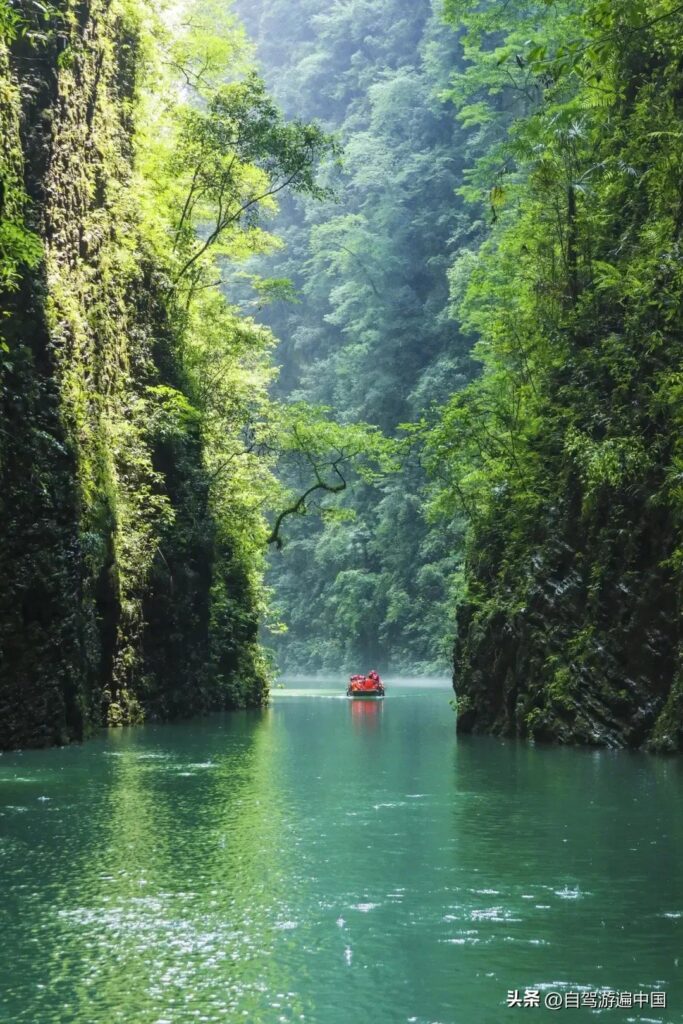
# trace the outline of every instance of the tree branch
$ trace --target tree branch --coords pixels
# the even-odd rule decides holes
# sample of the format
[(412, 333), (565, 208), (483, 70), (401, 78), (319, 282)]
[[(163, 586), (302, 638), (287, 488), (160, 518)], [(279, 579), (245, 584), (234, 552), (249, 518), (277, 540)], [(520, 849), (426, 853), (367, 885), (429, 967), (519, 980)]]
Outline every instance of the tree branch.
[(342, 459), (332, 463), (332, 468), (340, 480), (339, 484), (331, 484), (322, 480), (316, 467), (315, 474), (318, 481), (304, 492), (295, 503), (279, 513), (267, 542), (269, 544), (275, 544), (278, 550), (282, 550), (283, 542), (280, 534), (283, 522), (288, 516), (302, 513), (305, 509), (306, 503), (311, 494), (320, 491), (335, 494), (340, 493), (346, 489), (347, 483), (340, 470), (338, 463)]
[(305, 165), (304, 161), (286, 180), (242, 204), (234, 214), (223, 217), (222, 212), (222, 195), (219, 200), (220, 204), (219, 217), (213, 230), (196, 252), (188, 259), (174, 279), (172, 287), (169, 291), (173, 290), (191, 268), (218, 239), (230, 224), (237, 222), (252, 207), (276, 195), (291, 184), (300, 173)]

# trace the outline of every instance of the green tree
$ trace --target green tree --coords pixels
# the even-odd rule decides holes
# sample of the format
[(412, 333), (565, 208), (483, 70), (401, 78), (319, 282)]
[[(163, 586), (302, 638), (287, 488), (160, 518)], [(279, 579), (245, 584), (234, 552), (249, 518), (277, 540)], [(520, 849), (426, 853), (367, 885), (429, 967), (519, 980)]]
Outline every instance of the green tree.
[(680, 494), (672, 484), (679, 470), (676, 367), (681, 359), (679, 242), (681, 219), (680, 47), (683, 13), (675, 3), (525, 3), (476, 5), (452, 0), (446, 12), (464, 26), (467, 66), (452, 85), (467, 121), (498, 141), (471, 165), (463, 195), (490, 213), (490, 236), (480, 248), (462, 256), (452, 270), (455, 315), (477, 341), (474, 351), (483, 368), (479, 378), (446, 404), (428, 436), (426, 458), (434, 480), (433, 511), (447, 518), (466, 513), (471, 523), (465, 576), (466, 594), (459, 609), (456, 660), (461, 728), (522, 733), (579, 742), (643, 744), (672, 749), (680, 746), (680, 662), (676, 652), (680, 591), (676, 576), (681, 542)]
[[(448, 266), (464, 232), (463, 205), (454, 196), (461, 167), (460, 130), (442, 97), (459, 50), (458, 39), (431, 10), (431, 4), (372, 0), (326, 6), (318, 0), (296, 0), (295, 5), (279, 3), (236, 4), (254, 38), (267, 82), (290, 115), (318, 118), (328, 131), (335, 131), (343, 144), (342, 168), (326, 171), (336, 201), (286, 200), (277, 223), (287, 247), (266, 259), (262, 273), (290, 279), (299, 300), (295, 306), (275, 302), (262, 313), (279, 340), (276, 358), (283, 368), (274, 390), (281, 400), (325, 405), (342, 424), (369, 423), (396, 437), (400, 422), (420, 415), (469, 379), (468, 345), (448, 316)], [(291, 519), (283, 552), (272, 554), (269, 580), (290, 630), (272, 639), (280, 665), (286, 669), (350, 668), (365, 660), (407, 671), (448, 669), (453, 618), (445, 611), (458, 558), (460, 524), (429, 526), (420, 510), (424, 476), (417, 459), (404, 459), (404, 471), (375, 480), (360, 480), (337, 496), (336, 503), (344, 515), (315, 524)], [(296, 468), (285, 463), (280, 470), (284, 485), (298, 497)], [(417, 571), (428, 562), (439, 586), (421, 587)], [(363, 634), (354, 632), (358, 616), (363, 616)], [(438, 599), (438, 612), (427, 594)]]

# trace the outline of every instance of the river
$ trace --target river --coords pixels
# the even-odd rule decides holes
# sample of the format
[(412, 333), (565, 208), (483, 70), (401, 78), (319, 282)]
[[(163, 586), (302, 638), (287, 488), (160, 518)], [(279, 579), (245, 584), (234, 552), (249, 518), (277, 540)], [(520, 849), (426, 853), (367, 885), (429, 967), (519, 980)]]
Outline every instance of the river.
[[(683, 1022), (683, 762), (620, 752), (545, 748), (492, 739), (456, 739), (449, 691), (442, 685), (391, 685), (385, 703), (352, 703), (318, 684), (275, 692), (270, 709), (114, 732), (78, 747), (0, 756), (0, 872), (2, 903), (0, 1019), (11, 1024), (277, 1024), (294, 1020), (318, 1024), (495, 1024), (500, 1021), (555, 1019), (556, 1012), (542, 1005), (550, 991), (580, 1003), (562, 1011), (561, 1020)], [(591, 993), (613, 993), (648, 995), (640, 1007), (591, 1008)], [(533, 1001), (537, 992), (541, 1006), (507, 1008), (509, 990)], [(666, 992), (666, 1009), (650, 1005), (652, 992)]]

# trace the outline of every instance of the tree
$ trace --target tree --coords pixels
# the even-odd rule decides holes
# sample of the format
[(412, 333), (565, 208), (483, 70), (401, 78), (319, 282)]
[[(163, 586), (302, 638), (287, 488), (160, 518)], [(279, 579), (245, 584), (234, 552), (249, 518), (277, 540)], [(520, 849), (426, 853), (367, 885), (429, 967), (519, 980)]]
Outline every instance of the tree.
[(320, 199), (330, 194), (316, 183), (317, 165), (321, 158), (334, 150), (332, 140), (316, 125), (297, 122), (286, 123), (258, 77), (253, 72), (243, 81), (223, 85), (210, 97), (206, 109), (185, 108), (178, 112), (174, 152), (169, 166), (184, 194), (179, 216), (173, 225), (174, 243), (178, 264), (173, 281), (174, 287), (189, 276), (193, 290), (201, 276), (201, 260), (213, 247), (226, 253), (231, 231), (254, 230), (263, 209), (272, 209), (272, 199), (286, 189)]
[(286, 465), (287, 478), (292, 481), (298, 478), (304, 490), (293, 497), (291, 502), (277, 514), (268, 542), (281, 549), (283, 545), (282, 531), (285, 520), (290, 516), (303, 515), (314, 509), (324, 518), (340, 521), (344, 516), (337, 507), (320, 504), (325, 495), (339, 495), (347, 489), (350, 473), (369, 484), (399, 470), (399, 446), (382, 435), (378, 428), (364, 423), (341, 425), (326, 418), (328, 409), (297, 403), (279, 406), (274, 433), (277, 440), (280, 470)]
[[(377, 0), (327, 5), (318, 0), (237, 2), (237, 9), (256, 40), (265, 78), (289, 114), (316, 118), (344, 144), (342, 167), (323, 171), (326, 183), (334, 185), (337, 201), (310, 202), (305, 196), (286, 199), (277, 222), (287, 246), (258, 262), (263, 275), (290, 278), (299, 300), (296, 306), (274, 302), (262, 315), (280, 341), (275, 357), (283, 369), (273, 389), (281, 401), (327, 406), (341, 424), (376, 424), (388, 437), (398, 436), (399, 423), (425, 413), (433, 401), (465, 383), (472, 371), (467, 358), (468, 343), (448, 316), (448, 264), (461, 240), (463, 203), (454, 197), (462, 160), (461, 130), (442, 96), (461, 49), (456, 34), (443, 23), (427, 1)], [(449, 615), (433, 611), (416, 578), (416, 566), (428, 562), (440, 578), (439, 595), (449, 592), (459, 544), (460, 522), (446, 528), (428, 525), (420, 509), (425, 473), (415, 459), (404, 462), (402, 472), (373, 480), (356, 479), (333, 498), (344, 517), (305, 521), (293, 514), (286, 519), (287, 545), (282, 557), (272, 556), (269, 579), (291, 629), (273, 639), (282, 667), (310, 671), (368, 659), (406, 671), (447, 669), (452, 628)], [(317, 480), (304, 460), (302, 467), (284, 459), (279, 476), (295, 502)], [(353, 594), (364, 594), (362, 635), (349, 630), (356, 613), (342, 614)], [(342, 487), (334, 470), (324, 481)], [(320, 488), (309, 497), (328, 501)]]

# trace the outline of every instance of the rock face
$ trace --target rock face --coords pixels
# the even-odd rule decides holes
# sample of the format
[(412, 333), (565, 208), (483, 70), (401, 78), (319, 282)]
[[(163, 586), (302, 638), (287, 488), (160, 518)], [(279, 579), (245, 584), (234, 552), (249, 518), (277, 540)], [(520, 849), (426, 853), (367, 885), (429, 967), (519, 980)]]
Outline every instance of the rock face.
[[(576, 65), (565, 79), (565, 63), (557, 63), (544, 97), (516, 121), (509, 135), (511, 165), (520, 156), (514, 204), (480, 250), (461, 310), (478, 336), (476, 355), (484, 365), (480, 379), (447, 409), (447, 428), (437, 435), (439, 447), (456, 467), (452, 508), (465, 510), (471, 524), (455, 654), (460, 731), (526, 736), (543, 740), (669, 752), (683, 750), (683, 376), (681, 241), (683, 218), (679, 178), (670, 177), (681, 158), (679, 126), (683, 115), (682, 21), (678, 7), (661, 20), (642, 19), (637, 32), (621, 32), (624, 8), (595, 1), (573, 7), (560, 37), (547, 46), (559, 57), (571, 39), (582, 38), (581, 61), (595, 42), (601, 55), (592, 85)], [(495, 45), (511, 44), (519, 25), (496, 21)], [(575, 112), (581, 111), (580, 145), (565, 162), (567, 139), (576, 133)], [(614, 92), (598, 99), (602, 70), (612, 67)], [(493, 35), (472, 61), (485, 77)], [(578, 183), (598, 172), (587, 191)], [(556, 129), (565, 116), (569, 135)]]
[(185, 388), (174, 333), (164, 306), (164, 273), (147, 253), (137, 225), (132, 170), (132, 132), (141, 44), (134, 5), (98, 0), (61, 0), (46, 20), (29, 1), (19, 6), (29, 30), (0, 41), (0, 172), (4, 223), (0, 230), (0, 492), (0, 748), (58, 743), (81, 738), (98, 726), (262, 702), (265, 690), (256, 652), (257, 612), (238, 554), (221, 540), (212, 517), (199, 428), (189, 425), (180, 433), (162, 429), (158, 392)]
[[(477, 598), (461, 605), (458, 616), (454, 683), (458, 698), (458, 730), (463, 733), (491, 733), (573, 744), (637, 748), (670, 753), (683, 749), (683, 684), (679, 582), (670, 567), (676, 532), (672, 523), (646, 500), (638, 501), (632, 493), (613, 493), (588, 515), (582, 515), (578, 484), (568, 481), (562, 498), (537, 529), (533, 547), (500, 572), (505, 546), (496, 552), (489, 546), (470, 551), (470, 565), (477, 564)], [(648, 481), (642, 493), (653, 493), (655, 481)]]

